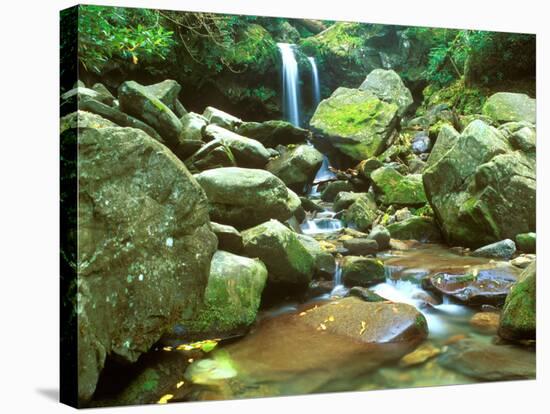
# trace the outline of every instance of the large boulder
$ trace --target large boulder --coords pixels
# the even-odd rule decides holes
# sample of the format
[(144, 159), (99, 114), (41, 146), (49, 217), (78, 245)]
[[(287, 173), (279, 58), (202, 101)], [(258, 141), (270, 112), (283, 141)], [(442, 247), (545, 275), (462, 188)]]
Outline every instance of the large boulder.
[(396, 104), (398, 107), (398, 114), (401, 118), (413, 103), (413, 99), (410, 90), (406, 87), (398, 74), (394, 70), (376, 69), (369, 73), (364, 81), (360, 86), (359, 89), (371, 92), (380, 99), (386, 102)]
[(362, 198), (358, 198), (344, 213), (344, 218), (348, 225), (352, 225), (360, 231), (366, 231), (370, 229), (377, 216), (376, 204)]
[(139, 129), (111, 127), (96, 129), (81, 126), (79, 137), (78, 178), (79, 203), (78, 216), (79, 229), (78, 238), (78, 383), (80, 399), (85, 401), (93, 395), (100, 373), (108, 356), (133, 363), (156, 342), (167, 329), (183, 316), (191, 317), (201, 301), (208, 277), (211, 258), (216, 248), (216, 237), (210, 230), (207, 199), (202, 189), (177, 157), (165, 147)]
[(159, 99), (145, 87), (134, 81), (125, 81), (119, 88), (118, 94), (120, 107), (122, 111), (141, 120), (154, 128), (167, 143), (172, 146), (176, 146), (182, 130), (182, 125), (179, 119), (170, 108)]
[(268, 283), (272, 285), (288, 285), (306, 287), (311, 280), (315, 269), (315, 257), (303, 245), (294, 232), (276, 220), (271, 220), (242, 232), (243, 243), (244, 247), (243, 252), (245, 256), (259, 258), (266, 264), (268, 271)]
[(525, 121), (535, 125), (536, 121), (536, 100), (525, 94), (504, 92), (498, 92), (489, 97), (485, 103), (482, 109), (483, 114), (490, 117), (495, 121), (501, 123), (516, 121)]
[(439, 228), (432, 218), (428, 217), (413, 216), (404, 220), (393, 223), (387, 226), (387, 229), (390, 233), (392, 238), (404, 240), (415, 240), (423, 242), (429, 242), (436, 243), (441, 241), (441, 233)]
[(320, 243), (317, 240), (310, 236), (302, 234), (297, 234), (298, 239), (304, 247), (315, 259), (315, 276), (322, 278), (328, 279), (332, 278), (336, 269), (336, 262), (334, 256), (330, 253), (322, 248)]
[(389, 144), (390, 139), (396, 128), (398, 119), (397, 115), (398, 107), (392, 103), (386, 103), (370, 92), (340, 87), (328, 98), (322, 101), (317, 108), (310, 122), (311, 127), (341, 153), (355, 161), (360, 161), (381, 154)]
[(452, 126), (448, 124), (444, 124), (441, 128), (439, 132), (435, 143), (426, 162), (426, 168), (438, 162), (446, 153), (450, 149), (455, 145), (456, 141), (460, 135)]
[(305, 186), (312, 181), (323, 161), (323, 155), (312, 146), (304, 144), (287, 150), (278, 157), (270, 161), (265, 168), (278, 177), (291, 189), (298, 192), (303, 192)]
[(271, 120), (262, 123), (256, 122), (247, 122), (243, 123), (237, 128), (236, 132), (240, 135), (257, 140), (267, 147), (272, 148), (278, 145), (283, 145), (300, 144), (305, 143), (311, 139), (311, 131), (297, 127), (288, 122), (280, 120)]
[(321, 194), (321, 200), (328, 202), (334, 201), (340, 192), (349, 192), (353, 191), (353, 185), (348, 181), (340, 180), (336, 180), (338, 181), (333, 181), (329, 182), (323, 190)]
[(167, 106), (176, 116), (180, 117), (184, 116), (187, 112), (180, 102), (178, 98), (179, 94), (181, 90), (181, 87), (177, 81), (168, 79), (156, 84), (150, 85), (145, 87), (147, 91), (157, 98)]
[(401, 206), (405, 205), (416, 206), (425, 204), (427, 201), (422, 180), (422, 175), (418, 174), (402, 175), (396, 169), (389, 166), (384, 166), (372, 172), (371, 177), (375, 191), (378, 195), (378, 199), (385, 205), (397, 205)]
[(296, 194), (287, 188), (281, 180), (269, 172), (264, 170), (229, 167), (208, 170), (196, 175), (196, 179), (205, 191), (209, 202), (211, 219), (222, 224), (231, 225), (239, 229), (246, 228), (260, 224), (272, 218), (283, 221), (289, 219), (302, 203)]
[(350, 287), (357, 286), (367, 287), (385, 281), (385, 271), (383, 262), (378, 259), (359, 256), (346, 256), (342, 262), (342, 277), (344, 284)]
[(508, 238), (513, 240), (517, 234), (534, 231), (536, 226), (535, 215), (536, 175), (534, 158), (520, 151), (514, 151), (503, 133), (481, 121), (477, 120), (469, 124), (453, 145), (440, 160), (425, 170), (423, 174), (424, 189), (445, 237), (450, 244), (477, 247)]
[(203, 144), (202, 130), (209, 122), (201, 115), (191, 112), (190, 112), (179, 118), (182, 125), (182, 130), (178, 140), (177, 145), (173, 146), (173, 150), (180, 159), (185, 159), (198, 150)]
[(520, 281), (512, 287), (510, 292), (506, 299), (501, 316), (499, 331), (499, 335), (503, 338), (510, 340), (536, 339), (536, 261), (533, 261), (523, 272), (520, 276)]
[(361, 199), (372, 205), (375, 210), (376, 204), (372, 195), (372, 194), (364, 192), (339, 191), (334, 199), (333, 206), (333, 211), (338, 212), (344, 210), (350, 207), (356, 200)]
[(250, 168), (263, 168), (268, 162), (270, 155), (266, 148), (259, 142), (255, 140), (241, 136), (224, 128), (214, 124), (210, 124), (203, 129), (202, 133), (206, 141), (216, 141), (222, 143), (231, 150), (239, 167)]
[(532, 232), (528, 233), (523, 233), (516, 235), (515, 241), (517, 246), (522, 252), (527, 253), (536, 253), (536, 233)]
[(242, 124), (242, 120), (234, 116), (220, 110), (216, 108), (208, 106), (204, 111), (202, 115), (212, 124), (216, 125), (229, 130), (234, 131), (238, 126)]
[(470, 255), (475, 256), (486, 257), (509, 260), (513, 256), (516, 251), (516, 247), (515, 242), (509, 239), (500, 241), (478, 248)]
[(231, 337), (245, 333), (249, 326), (255, 321), (257, 312), (260, 305), (261, 296), (267, 280), (267, 268), (259, 259), (253, 259), (236, 255), (225, 251), (217, 251), (212, 258), (209, 277), (204, 296), (203, 304), (201, 308), (193, 318), (182, 322), (185, 329), (185, 336), (200, 339), (211, 337), (221, 338), (226, 337)]
[(215, 140), (204, 145), (190, 157), (185, 160), (186, 166), (193, 172), (198, 172), (206, 170), (227, 167), (233, 167), (237, 166), (237, 162), (230, 148), (221, 141)]

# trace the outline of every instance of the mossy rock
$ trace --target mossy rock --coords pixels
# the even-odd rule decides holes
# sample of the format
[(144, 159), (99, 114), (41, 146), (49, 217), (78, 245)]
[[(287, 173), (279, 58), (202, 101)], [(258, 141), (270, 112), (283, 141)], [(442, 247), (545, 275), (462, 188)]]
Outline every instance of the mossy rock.
[(532, 232), (527, 233), (517, 234), (515, 240), (517, 246), (519, 250), (525, 253), (536, 253), (536, 233)]
[(370, 91), (383, 101), (395, 104), (398, 106), (398, 114), (401, 118), (405, 114), (413, 102), (412, 95), (410, 91), (404, 84), (399, 75), (394, 70), (379, 69), (375, 69), (367, 75), (366, 79), (359, 87), (360, 90)]
[(520, 277), (520, 281), (512, 287), (510, 292), (506, 299), (501, 315), (499, 330), (499, 334), (502, 338), (510, 340), (536, 339), (536, 261), (533, 261), (523, 272)]
[(350, 182), (342, 180), (334, 181), (328, 183), (324, 189), (321, 194), (321, 200), (329, 202), (333, 201), (340, 192), (349, 192), (353, 191), (353, 186)]
[(323, 138), (327, 140), (339, 151), (346, 156), (354, 160), (359, 161), (378, 155), (386, 149), (389, 140), (397, 125), (397, 105), (384, 102), (370, 92), (340, 87), (331, 96), (320, 103), (311, 120), (310, 124)]
[(350, 287), (357, 286), (367, 287), (381, 282), (385, 281), (385, 270), (382, 260), (359, 256), (346, 256), (342, 263), (342, 279), (345, 285)]
[(358, 198), (345, 212), (344, 216), (345, 222), (354, 226), (360, 231), (364, 232), (370, 229), (377, 216), (376, 206), (362, 198)]
[(375, 191), (378, 195), (379, 200), (386, 205), (412, 206), (425, 204), (427, 201), (422, 180), (422, 175), (418, 174), (403, 175), (398, 172), (395, 168), (384, 166), (372, 172), (371, 177)]
[(392, 238), (404, 240), (415, 240), (423, 242), (441, 242), (441, 234), (440, 230), (432, 218), (414, 216), (405, 220), (388, 225), (387, 229), (390, 233)]
[(504, 92), (498, 92), (491, 96), (483, 106), (483, 114), (488, 116), (500, 123), (515, 121), (524, 121), (532, 124), (536, 124), (536, 100), (525, 94)]

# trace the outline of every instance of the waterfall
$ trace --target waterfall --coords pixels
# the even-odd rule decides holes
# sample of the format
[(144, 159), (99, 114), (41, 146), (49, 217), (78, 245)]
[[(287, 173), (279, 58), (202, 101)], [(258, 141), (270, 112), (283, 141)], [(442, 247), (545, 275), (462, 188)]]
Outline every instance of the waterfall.
[(333, 277), (333, 288), (330, 294), (331, 297), (337, 296), (344, 297), (348, 294), (348, 289), (343, 285), (342, 280), (342, 269), (340, 264), (337, 260), (335, 271)]
[(308, 60), (310, 63), (312, 71), (312, 80), (313, 102), (313, 106), (315, 109), (318, 105), (320, 101), (320, 87), (318, 71), (314, 57), (308, 57)]
[(282, 66), (283, 80), (283, 106), (285, 117), (289, 122), (296, 126), (300, 125), (299, 100), (299, 93), (298, 89), (299, 79), (298, 66), (295, 58), (294, 51), (295, 46), (287, 43), (278, 43), (278, 47), (281, 53), (283, 68)]

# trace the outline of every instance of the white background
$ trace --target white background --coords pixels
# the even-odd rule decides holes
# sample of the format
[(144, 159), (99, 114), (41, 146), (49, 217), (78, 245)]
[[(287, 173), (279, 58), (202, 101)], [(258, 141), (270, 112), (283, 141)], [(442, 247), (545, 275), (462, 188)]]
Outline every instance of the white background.
[[(2, 1), (0, 24), (1, 35), (0, 60), (0, 210), (0, 307), (0, 396), (0, 413), (26, 412), (68, 412), (73, 409), (57, 404), (58, 372), (58, 103), (58, 11), (75, 3), (59, 0), (30, 1), (20, 0)], [(548, 169), (544, 167), (549, 158), (544, 114), (548, 114), (548, 78), (544, 76), (550, 66), (548, 15), (544, 1), (471, 1), (467, 0), (445, 1), (399, 0), (379, 1), (337, 0), (328, 2), (299, 0), (274, 0), (265, 2), (249, 0), (130, 0), (97, 2), (104, 4), (296, 17), (360, 21), (378, 23), (437, 26), (537, 33), (538, 65), (537, 77), (538, 133), (538, 244), (540, 253), (538, 264), (538, 380), (532, 381), (416, 389), (346, 393), (296, 397), (106, 409), (101, 413), (163, 413), (252, 412), (257, 413), (308, 412), (331, 413), (344, 411), (365, 413), (402, 411), (409, 413), (509, 413), (540, 412), (547, 409), (549, 391), (547, 345), (548, 330), (543, 323), (542, 296), (550, 297), (550, 291), (545, 291), (548, 263), (546, 254), (548, 229)]]

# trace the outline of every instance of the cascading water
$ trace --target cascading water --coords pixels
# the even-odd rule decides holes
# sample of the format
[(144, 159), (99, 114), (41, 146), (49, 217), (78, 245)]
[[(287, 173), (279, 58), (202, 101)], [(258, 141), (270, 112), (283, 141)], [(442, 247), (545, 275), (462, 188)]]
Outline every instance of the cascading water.
[(343, 285), (342, 280), (342, 268), (339, 262), (337, 260), (335, 270), (333, 278), (333, 288), (330, 294), (330, 296), (346, 296), (348, 289)]
[(316, 63), (314, 58), (312, 57), (308, 57), (308, 60), (310, 63), (312, 71), (312, 81), (313, 103), (313, 107), (316, 108), (320, 101), (320, 85), (318, 71)]
[(278, 47), (281, 53), (282, 60), (283, 82), (283, 108), (286, 119), (295, 126), (300, 126), (299, 96), (299, 92), (298, 88), (299, 80), (298, 65), (294, 53), (294, 45), (286, 43), (278, 43)]

